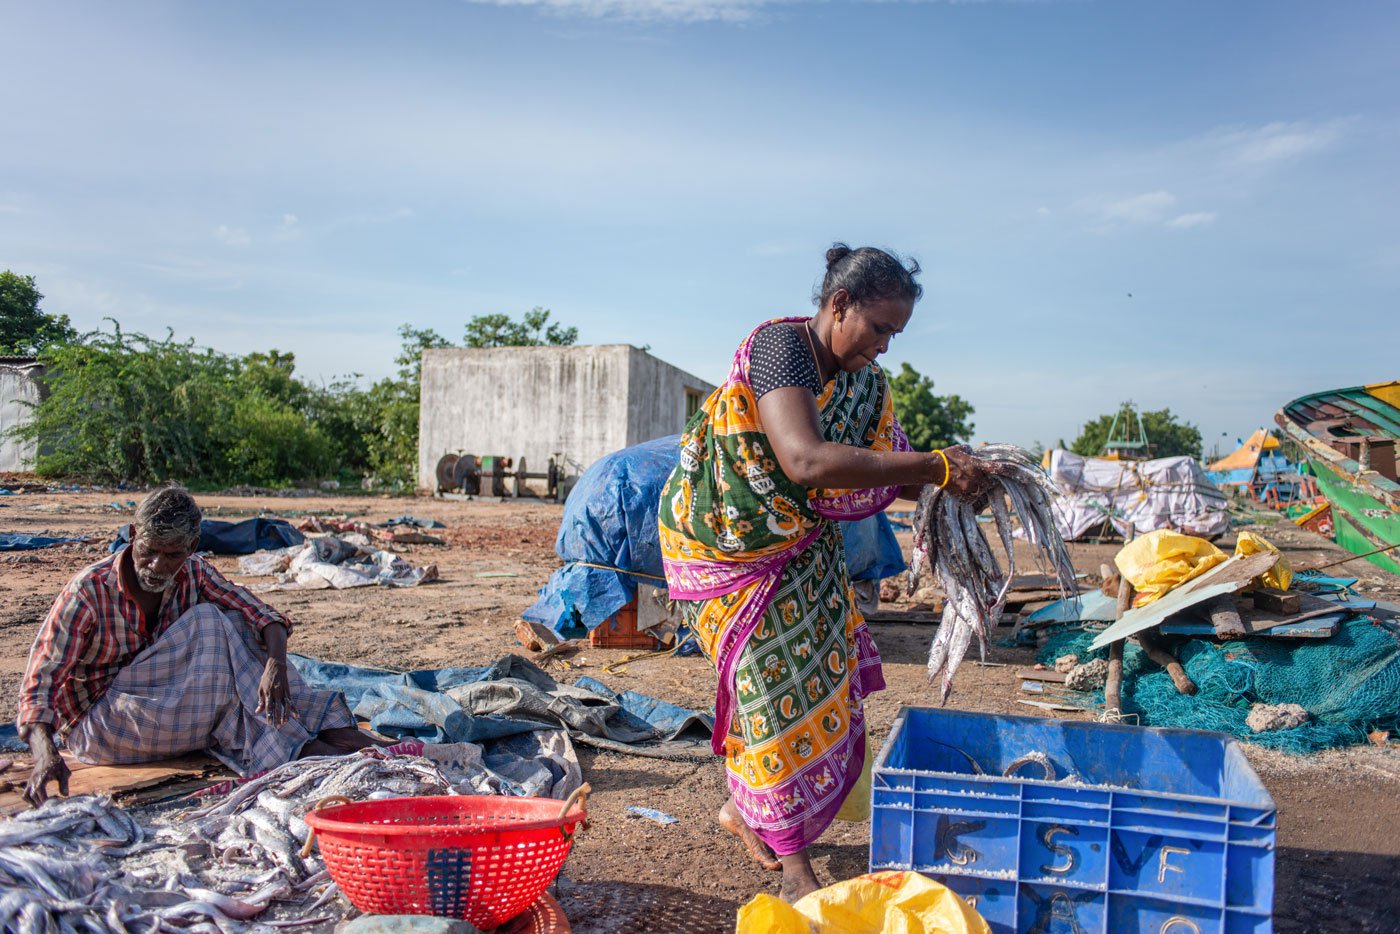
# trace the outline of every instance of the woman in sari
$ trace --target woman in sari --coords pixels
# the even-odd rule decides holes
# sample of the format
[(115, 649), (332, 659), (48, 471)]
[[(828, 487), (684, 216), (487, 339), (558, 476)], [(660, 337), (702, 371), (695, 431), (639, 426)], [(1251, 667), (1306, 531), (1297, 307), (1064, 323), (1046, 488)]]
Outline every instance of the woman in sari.
[(944, 485), (957, 495), (974, 498), (984, 490), (987, 478), (963, 448), (914, 453), (895, 416), (885, 374), (874, 361), (908, 322), (923, 288), (914, 280), (919, 268), (880, 250), (836, 245), (828, 254), (815, 317), (775, 319), (760, 326), (740, 345), (725, 383), (710, 396), (682, 434), (680, 462), (666, 484), (660, 508), (660, 532), (670, 596), (682, 602), (684, 618), (718, 672), (714, 752), (725, 757), (731, 796), (719, 813), (720, 824), (742, 839), (757, 862), (783, 872), (782, 896), (791, 901), (819, 887), (806, 850), (830, 824), (867, 763), (863, 698), (884, 687), (879, 655), (856, 607), (836, 520), (855, 520), (883, 511), (897, 496), (916, 497), (924, 484)]

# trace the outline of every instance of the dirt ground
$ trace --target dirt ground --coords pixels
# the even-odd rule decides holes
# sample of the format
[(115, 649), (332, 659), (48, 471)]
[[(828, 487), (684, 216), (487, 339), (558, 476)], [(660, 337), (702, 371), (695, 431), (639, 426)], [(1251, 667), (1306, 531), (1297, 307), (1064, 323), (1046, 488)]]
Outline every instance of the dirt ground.
[[(398, 669), (482, 664), (519, 648), (512, 626), (558, 563), (552, 548), (562, 508), (541, 502), (450, 501), (365, 496), (263, 497), (200, 495), (208, 517), (234, 519), (257, 515), (342, 514), (373, 522), (410, 512), (444, 521), (446, 546), (399, 546), (410, 562), (438, 565), (441, 581), (412, 589), (369, 588), (269, 594), (268, 599), (294, 620), (293, 651), (332, 660)], [(585, 775), (595, 791), (590, 801), (592, 828), (580, 837), (559, 886), (560, 899), (578, 932), (732, 932), (736, 909), (759, 891), (777, 892), (778, 876), (754, 866), (712, 819), (726, 796), (721, 762), (671, 762), (580, 749)], [(1247, 746), (1250, 758), (1279, 807), (1275, 928), (1282, 931), (1399, 931), (1400, 823), (1395, 805), (1400, 788), (1400, 754), (1393, 743), (1298, 759)], [(14, 718), (17, 691), (36, 629), (56, 593), (76, 571), (101, 557), (139, 492), (31, 492), (0, 499), (0, 531), (92, 537), (93, 542), (0, 556), (0, 717)], [(882, 743), (901, 705), (934, 703), (923, 672), (932, 626), (872, 624), (890, 688), (869, 702), (874, 742)], [(624, 657), (623, 651), (588, 650), (583, 671), (618, 689), (633, 689), (691, 707), (712, 708), (715, 674), (703, 658), (658, 658), (629, 663), (624, 673), (603, 673), (600, 666)], [(1018, 692), (1014, 669), (964, 664), (950, 705), (971, 710), (1026, 714), (1036, 712), (1015, 702)], [(818, 875), (830, 882), (862, 873), (868, 858), (868, 824), (835, 824), (813, 847)], [(1287, 524), (1261, 527), (1299, 567), (1317, 566), (1347, 554), (1319, 537)], [(1343, 570), (1360, 578), (1366, 595), (1400, 599), (1400, 579), (1358, 560)], [(1092, 575), (1117, 549), (1112, 545), (1074, 545), (1075, 564)], [(665, 827), (624, 815), (628, 804), (641, 804), (673, 814), (680, 822)], [(1032, 663), (1031, 650), (995, 648), (989, 660), (1016, 665)], [(238, 581), (236, 559), (215, 558), (215, 565)]]

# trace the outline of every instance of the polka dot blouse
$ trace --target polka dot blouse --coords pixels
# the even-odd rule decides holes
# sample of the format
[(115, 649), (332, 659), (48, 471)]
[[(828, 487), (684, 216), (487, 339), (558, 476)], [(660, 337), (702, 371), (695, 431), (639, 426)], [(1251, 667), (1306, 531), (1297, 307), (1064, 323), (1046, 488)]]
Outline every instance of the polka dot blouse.
[(818, 370), (801, 325), (795, 327), (786, 323), (774, 323), (757, 332), (752, 343), (749, 377), (756, 399), (776, 389), (797, 386), (808, 388), (815, 395), (820, 394), (821, 387)]

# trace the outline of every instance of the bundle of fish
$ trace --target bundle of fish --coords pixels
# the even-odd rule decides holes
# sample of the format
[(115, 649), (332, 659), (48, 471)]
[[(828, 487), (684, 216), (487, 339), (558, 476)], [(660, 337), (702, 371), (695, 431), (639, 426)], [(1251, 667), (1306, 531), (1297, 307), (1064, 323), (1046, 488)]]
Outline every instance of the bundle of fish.
[[(942, 621), (932, 644), (928, 664), (929, 679), (941, 681), (941, 702), (946, 703), (955, 675), (975, 635), (984, 660), (989, 639), (1001, 616), (1015, 571), (1013, 515), (1019, 521), (1022, 535), (1036, 550), (1036, 559), (1042, 570), (1054, 576), (1063, 597), (1075, 592), (1075, 574), (1069, 553), (1053, 519), (1051, 507), (1056, 490), (1035, 459), (1015, 445), (989, 444), (971, 451), (994, 480), (985, 502), (967, 502), (937, 487), (926, 487), (915, 510), (913, 559), (910, 574), (910, 593), (915, 591), (931, 568), (946, 595)], [(990, 505), (996, 529), (1007, 555), (1007, 569), (1002, 569), (977, 521), (977, 514)]]
[(356, 756), (312, 758), (294, 761), (238, 786), (227, 798), (196, 811), (174, 810), (157, 814), (145, 827), (106, 799), (91, 797), (56, 799), (0, 825), (0, 930), (24, 932), (113, 931), (148, 932), (234, 932), (327, 923), (344, 914), (344, 906), (331, 904), (338, 891), (316, 855), (299, 855), (310, 833), (303, 816), (326, 796), (343, 795), (355, 800), (450, 793), (451, 783), (426, 759), (366, 751)]

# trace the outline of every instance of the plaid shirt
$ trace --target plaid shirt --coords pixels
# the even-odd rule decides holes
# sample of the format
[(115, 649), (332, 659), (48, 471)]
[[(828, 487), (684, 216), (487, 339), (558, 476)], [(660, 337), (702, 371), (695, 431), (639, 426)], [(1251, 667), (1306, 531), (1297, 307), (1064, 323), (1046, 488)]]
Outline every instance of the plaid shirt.
[(211, 603), (234, 617), (241, 616), (259, 633), (272, 622), (291, 628), (286, 617), (227, 579), (200, 556), (191, 556), (179, 570), (171, 587), (164, 593), (154, 628), (144, 627), (140, 606), (122, 579), (121, 566), (129, 551), (128, 547), (80, 572), (56, 599), (35, 640), (22, 687), (17, 724), (44, 723), (55, 726), (59, 734), (65, 736), (106, 690), (119, 671), (153, 643), (172, 623), (197, 604)]

